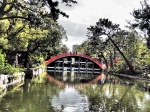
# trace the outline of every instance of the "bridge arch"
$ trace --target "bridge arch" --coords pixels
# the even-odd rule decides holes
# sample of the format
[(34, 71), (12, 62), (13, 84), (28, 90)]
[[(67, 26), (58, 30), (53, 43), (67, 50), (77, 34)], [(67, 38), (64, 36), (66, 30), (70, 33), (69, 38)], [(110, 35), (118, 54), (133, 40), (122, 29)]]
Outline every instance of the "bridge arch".
[(93, 59), (92, 57), (85, 54), (73, 53), (63, 53), (52, 57), (48, 60), (45, 62), (48, 67), (51, 63), (58, 61), (57, 60), (65, 58), (73, 57), (77, 58), (75, 57), (82, 58), (86, 59), (92, 62), (97, 65), (101, 70), (102, 68), (102, 63), (97, 60), (98, 59)]

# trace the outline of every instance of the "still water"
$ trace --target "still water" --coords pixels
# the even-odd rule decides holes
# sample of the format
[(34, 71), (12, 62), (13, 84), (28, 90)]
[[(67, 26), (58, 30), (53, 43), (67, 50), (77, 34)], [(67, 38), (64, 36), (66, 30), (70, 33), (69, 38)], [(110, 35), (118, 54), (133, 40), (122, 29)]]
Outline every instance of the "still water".
[(48, 72), (50, 73), (45, 73), (33, 79), (26, 79), (23, 85), (20, 87), (12, 89), (6, 92), (6, 94), (0, 97), (0, 112), (150, 112), (150, 82), (141, 81), (136, 81), (124, 79), (120, 79), (116, 77), (110, 75), (109, 74), (107, 78), (104, 74), (80, 73), (68, 72)]

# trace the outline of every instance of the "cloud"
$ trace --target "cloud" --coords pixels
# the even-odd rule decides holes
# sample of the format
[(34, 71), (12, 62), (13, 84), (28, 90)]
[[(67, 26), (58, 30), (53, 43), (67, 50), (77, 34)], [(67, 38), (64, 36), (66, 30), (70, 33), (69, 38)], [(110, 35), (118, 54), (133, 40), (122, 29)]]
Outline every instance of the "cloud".
[(67, 45), (67, 46), (70, 50), (71, 52), (72, 50), (72, 46), (76, 44), (79, 45), (88, 38), (86, 37), (75, 37), (69, 36), (69, 37), (67, 41), (63, 40), (63, 44)]
[(64, 27), (66, 31), (68, 36), (77, 37), (77, 38), (80, 37), (78, 38), (85, 37), (86, 36), (87, 30), (88, 25), (77, 23), (65, 20), (60, 20), (59, 23)]
[(70, 50), (72, 50), (72, 46), (76, 44), (80, 44), (85, 40), (88, 38), (86, 37), (87, 31), (87, 27), (89, 27), (88, 25), (84, 24), (83, 24), (72, 22), (68, 20), (59, 20), (59, 23), (65, 28), (67, 35), (68, 39), (67, 41), (63, 40), (63, 44), (66, 44)]
[(140, 1), (142, 0), (81, 0), (77, 2), (79, 3), (74, 5), (70, 8), (66, 8), (66, 6), (62, 6), (59, 8), (62, 8), (62, 12), (64, 10), (69, 16), (69, 18), (64, 18), (60, 17), (59, 21), (58, 21), (66, 30), (68, 38), (68, 42), (65, 43), (70, 47), (74, 44), (80, 44), (81, 42), (82, 41), (87, 39), (86, 35), (87, 31), (87, 27), (88, 27), (91, 25), (95, 25), (97, 21), (101, 18), (107, 18), (113, 22), (121, 25), (121, 28), (124, 28), (125, 25), (127, 25), (126, 20), (133, 20), (133, 18), (131, 14), (129, 14), (133, 11), (134, 7), (136, 9), (140, 7)]

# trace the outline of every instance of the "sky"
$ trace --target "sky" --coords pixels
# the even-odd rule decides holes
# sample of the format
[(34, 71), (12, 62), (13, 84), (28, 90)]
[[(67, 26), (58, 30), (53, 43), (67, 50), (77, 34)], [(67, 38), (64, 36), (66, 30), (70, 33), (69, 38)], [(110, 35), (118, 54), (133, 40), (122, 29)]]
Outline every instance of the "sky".
[(131, 14), (134, 9), (137, 9), (141, 7), (140, 2), (142, 0), (75, 0), (79, 3), (76, 4), (73, 4), (72, 7), (66, 7), (65, 5), (61, 4), (59, 4), (59, 8), (64, 12), (69, 15), (69, 18), (67, 18), (60, 16), (58, 23), (63, 26), (66, 31), (68, 39), (67, 41), (63, 40), (63, 44), (67, 45), (67, 46), (71, 51), (74, 44), (80, 44), (87, 39), (87, 35), (86, 37), (87, 32), (87, 28), (91, 25), (95, 25), (96, 22), (101, 18), (107, 18), (114, 23), (120, 24), (121, 29), (125, 29), (125, 27), (127, 24), (126, 20), (133, 20), (133, 16)]

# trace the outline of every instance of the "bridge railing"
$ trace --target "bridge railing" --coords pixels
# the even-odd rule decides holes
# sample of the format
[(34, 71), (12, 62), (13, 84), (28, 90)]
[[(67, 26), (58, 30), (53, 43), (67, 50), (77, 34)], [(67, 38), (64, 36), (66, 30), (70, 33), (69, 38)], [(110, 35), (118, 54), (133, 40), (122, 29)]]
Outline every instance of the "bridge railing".
[(86, 58), (92, 61), (102, 68), (102, 64), (96, 59), (93, 59), (92, 57), (85, 54), (81, 54), (70, 52), (72, 53), (65, 53), (57, 55), (52, 57), (47, 61), (46, 60), (46, 65), (47, 65), (56, 60), (60, 58), (71, 56), (77, 56), (81, 57)]

